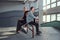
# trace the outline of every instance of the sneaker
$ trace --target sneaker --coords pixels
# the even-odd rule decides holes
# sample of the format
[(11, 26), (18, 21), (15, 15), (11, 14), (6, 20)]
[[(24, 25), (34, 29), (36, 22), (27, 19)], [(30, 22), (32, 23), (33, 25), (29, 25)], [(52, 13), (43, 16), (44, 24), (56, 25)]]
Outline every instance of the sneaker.
[(35, 34), (38, 35), (39, 35), (43, 32), (40, 31)]
[(20, 31), (19, 31), (17, 32), (15, 33), (18, 34), (19, 34)]
[(19, 34), (19, 32), (16, 32), (16, 34)]
[(28, 33), (23, 29), (20, 30), (26, 34)]

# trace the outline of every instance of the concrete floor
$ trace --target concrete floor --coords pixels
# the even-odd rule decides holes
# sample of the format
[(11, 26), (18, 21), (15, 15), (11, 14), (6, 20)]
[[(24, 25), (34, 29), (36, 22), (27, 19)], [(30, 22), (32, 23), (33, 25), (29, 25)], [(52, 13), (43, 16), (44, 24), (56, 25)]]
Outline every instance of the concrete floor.
[(15, 34), (16, 27), (1, 27), (0, 30), (0, 40), (60, 40), (60, 32), (57, 30), (51, 27), (40, 27), (40, 29), (42, 32), (43, 33), (39, 36), (36, 36), (36, 34), (34, 38), (31, 38), (31, 31), (29, 29), (28, 34), (25, 34), (21, 32), (19, 34)]

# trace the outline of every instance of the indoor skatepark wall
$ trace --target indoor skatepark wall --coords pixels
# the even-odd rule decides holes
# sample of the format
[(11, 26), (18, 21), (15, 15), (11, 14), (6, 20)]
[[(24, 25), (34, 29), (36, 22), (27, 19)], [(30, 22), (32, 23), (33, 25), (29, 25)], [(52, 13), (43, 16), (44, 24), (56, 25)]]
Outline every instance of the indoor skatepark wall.
[[(0, 27), (5, 27), (6, 25), (6, 27), (10, 26), (8, 27), (13, 26), (17, 26), (17, 22), (19, 18), (23, 16), (23, 11), (24, 5), (19, 3), (20, 2), (13, 2), (15, 3), (11, 2), (0, 2)], [(37, 12), (36, 15), (38, 15)]]

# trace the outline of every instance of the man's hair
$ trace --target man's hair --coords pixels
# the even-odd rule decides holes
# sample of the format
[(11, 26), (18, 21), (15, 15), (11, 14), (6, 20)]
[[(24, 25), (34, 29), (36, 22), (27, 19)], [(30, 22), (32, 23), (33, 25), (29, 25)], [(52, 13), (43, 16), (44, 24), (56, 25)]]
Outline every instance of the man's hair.
[(34, 7), (33, 6), (29, 9), (32, 10)]

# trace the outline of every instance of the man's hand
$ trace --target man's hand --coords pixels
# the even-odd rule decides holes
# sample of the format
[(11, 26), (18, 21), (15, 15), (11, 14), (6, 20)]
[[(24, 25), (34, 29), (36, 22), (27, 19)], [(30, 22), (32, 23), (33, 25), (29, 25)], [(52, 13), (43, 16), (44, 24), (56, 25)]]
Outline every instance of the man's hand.
[(39, 22), (39, 18), (37, 16), (35, 19), (35, 22)]

